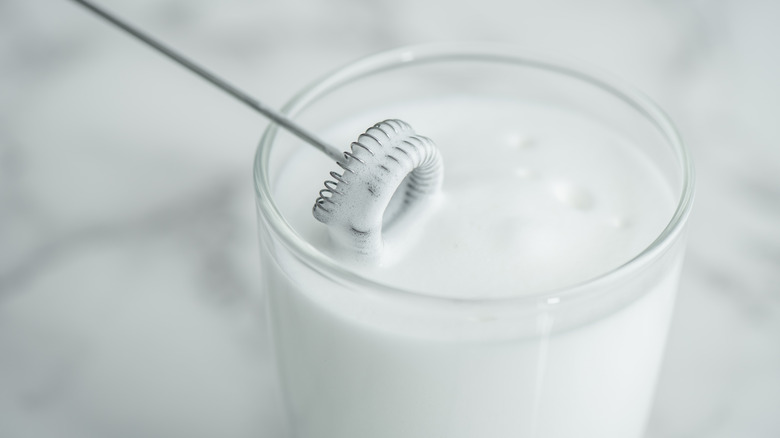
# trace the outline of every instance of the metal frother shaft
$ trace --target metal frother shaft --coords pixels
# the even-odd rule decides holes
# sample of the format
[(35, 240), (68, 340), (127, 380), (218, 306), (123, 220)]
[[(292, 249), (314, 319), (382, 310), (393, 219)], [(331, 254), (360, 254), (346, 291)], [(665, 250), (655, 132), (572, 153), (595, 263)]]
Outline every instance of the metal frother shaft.
[(231, 84), (188, 59), (149, 35), (127, 23), (98, 6), (87, 0), (72, 0), (140, 40), (164, 55), (216, 86), (284, 128), (301, 139), (315, 147), (333, 159), (340, 161), (343, 157), (343, 152), (321, 140), (282, 114), (264, 104)]

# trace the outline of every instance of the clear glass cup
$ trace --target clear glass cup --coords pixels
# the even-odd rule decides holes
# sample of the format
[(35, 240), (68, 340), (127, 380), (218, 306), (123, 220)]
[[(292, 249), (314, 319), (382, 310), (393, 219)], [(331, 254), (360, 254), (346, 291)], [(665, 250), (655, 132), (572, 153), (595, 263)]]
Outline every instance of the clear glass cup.
[(254, 166), (263, 278), (277, 362), (293, 435), (298, 438), (465, 438), (574, 437), (630, 438), (641, 436), (651, 404), (683, 258), (685, 227), (693, 196), (693, 169), (688, 153), (668, 117), (642, 94), (588, 68), (494, 46), (453, 44), (403, 48), (372, 56), (339, 69), (302, 90), (282, 111), (316, 131), (375, 106), (377, 102), (392, 103), (464, 92), (514, 99), (532, 99), (582, 112), (626, 136), (663, 174), (679, 202), (666, 227), (649, 246), (623, 265), (584, 282), (519, 297), (495, 299), (447, 299), (376, 283), (317, 250), (292, 228), (275, 202), (274, 184), (282, 166), (299, 147), (310, 147), (270, 125), (260, 142)]

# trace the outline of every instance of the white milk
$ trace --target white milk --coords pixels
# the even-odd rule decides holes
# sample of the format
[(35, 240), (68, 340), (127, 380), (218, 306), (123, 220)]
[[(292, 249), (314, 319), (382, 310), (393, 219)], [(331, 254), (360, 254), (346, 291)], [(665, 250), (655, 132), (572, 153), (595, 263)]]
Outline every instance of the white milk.
[[(568, 437), (632, 438), (640, 436), (649, 407), (672, 306), (680, 260), (678, 255), (638, 276), (628, 272), (617, 296), (607, 283), (601, 296), (581, 305), (549, 295), (532, 313), (494, 307), (442, 304), (428, 299), (340, 284), (316, 273), (276, 245), (263, 256), (276, 349), (294, 430), (299, 438), (471, 438)], [(360, 274), (380, 283), (434, 297), (460, 299), (528, 298), (581, 283), (607, 273), (635, 257), (657, 237), (673, 215), (675, 203), (671, 189), (647, 159), (621, 136), (582, 116), (543, 105), (470, 97), (456, 97), (383, 108), (333, 126), (324, 138), (345, 147), (370, 125), (385, 118), (401, 118), (437, 143), (444, 159), (445, 179), (441, 195), (421, 216), (387, 231), (386, 254), (377, 266), (353, 266)], [(277, 204), (294, 230), (325, 254), (333, 254), (326, 227), (312, 218), (311, 207), (329, 171), (339, 168), (308, 146), (301, 146), (274, 184)]]

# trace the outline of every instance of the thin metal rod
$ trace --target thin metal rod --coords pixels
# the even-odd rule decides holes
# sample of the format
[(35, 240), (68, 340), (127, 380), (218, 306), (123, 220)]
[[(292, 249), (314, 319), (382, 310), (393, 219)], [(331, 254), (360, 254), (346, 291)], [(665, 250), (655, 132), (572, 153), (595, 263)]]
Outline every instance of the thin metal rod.
[(282, 114), (267, 106), (221, 78), (203, 68), (144, 32), (127, 23), (87, 0), (72, 0), (125, 31), (156, 50), (229, 94), (268, 118), (337, 161), (343, 159), (343, 152), (321, 140)]

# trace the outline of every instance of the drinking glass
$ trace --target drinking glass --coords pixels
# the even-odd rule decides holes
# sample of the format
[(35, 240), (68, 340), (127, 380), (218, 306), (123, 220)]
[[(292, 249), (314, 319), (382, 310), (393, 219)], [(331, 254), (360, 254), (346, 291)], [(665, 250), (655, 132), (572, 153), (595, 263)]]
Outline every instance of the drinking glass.
[(274, 184), (297, 149), (309, 147), (271, 124), (263, 136), (257, 152), (254, 170), (263, 281), (269, 309), (270, 329), (292, 433), (296, 438), (467, 438), (576, 437), (629, 438), (641, 436), (650, 409), (676, 292), (684, 251), (686, 222), (693, 199), (693, 167), (686, 149), (668, 116), (641, 93), (590, 67), (495, 46), (464, 44), (442, 44), (402, 48), (371, 56), (334, 71), (299, 92), (282, 111), (314, 131), (321, 131), (344, 119), (369, 112), (379, 104), (391, 105), (463, 94), (538, 102), (582, 114), (627, 138), (662, 175), (678, 202), (665, 227), (648, 246), (622, 265), (575, 285), (504, 298), (446, 298), (416, 290), (406, 290), (373, 280), (324, 253), (300, 236), (279, 206)]

